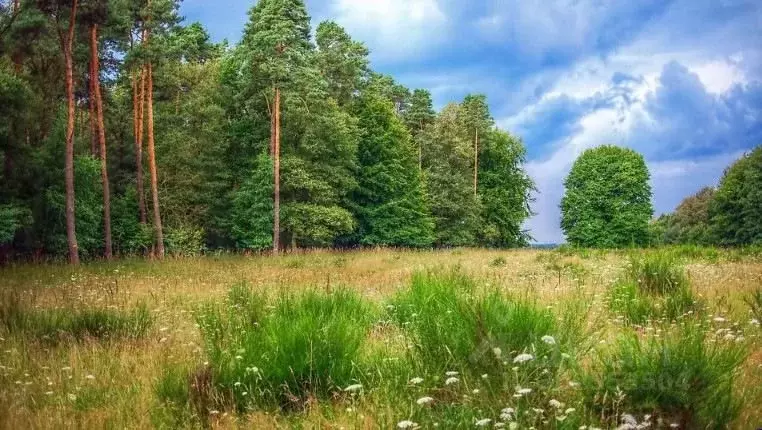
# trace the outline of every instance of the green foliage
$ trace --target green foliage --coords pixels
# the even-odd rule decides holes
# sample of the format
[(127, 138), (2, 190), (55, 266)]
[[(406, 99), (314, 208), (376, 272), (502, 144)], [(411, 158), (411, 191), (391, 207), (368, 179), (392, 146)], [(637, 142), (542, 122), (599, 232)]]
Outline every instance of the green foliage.
[(753, 318), (757, 321), (757, 325), (762, 324), (762, 288), (757, 288), (752, 292), (748, 294), (744, 301), (748, 305)]
[(134, 254), (144, 254), (151, 248), (153, 241), (153, 227), (147, 224), (143, 224), (139, 223), (137, 198), (136, 191), (134, 186), (129, 186), (123, 195), (114, 196), (112, 200), (112, 236), (114, 243), (114, 251), (119, 254), (127, 255)]
[[(367, 335), (371, 319), (371, 309), (355, 294), (343, 289), (329, 294), (309, 292), (291, 296), (282, 296), (275, 300), (267, 312), (260, 311), (264, 299), (248, 294), (240, 286), (230, 293), (229, 305), (223, 308), (208, 306), (200, 313), (199, 321), (217, 390), (230, 396), (240, 410), (249, 405), (285, 405), (291, 408), (300, 407), (311, 396), (326, 399), (356, 381), (360, 350)], [(256, 324), (251, 323), (256, 316)]]
[(271, 159), (264, 154), (256, 159), (256, 165), (247, 179), (233, 195), (233, 204), (231, 217), (232, 231), (232, 236), (235, 240), (238, 247), (242, 249), (262, 250), (272, 247), (273, 211), (272, 193), (273, 189), (273, 169)]
[(353, 41), (343, 28), (332, 21), (324, 21), (319, 24), (316, 30), (315, 38), (318, 50), (316, 60), (317, 66), (327, 81), (329, 94), (342, 106), (349, 104), (355, 93), (360, 87), (363, 79), (367, 74), (369, 69), (368, 50), (363, 43)]
[(680, 428), (726, 428), (735, 418), (740, 404), (734, 393), (735, 372), (745, 359), (744, 347), (734, 342), (728, 343), (718, 339), (708, 339), (705, 327), (697, 327), (691, 322), (676, 330), (659, 337), (642, 338), (632, 332), (619, 338), (612, 347), (601, 350), (591, 368), (582, 379), (582, 386), (587, 405), (607, 420), (609, 425), (615, 425), (623, 413), (635, 416), (652, 415), (652, 421), (662, 420), (666, 424), (676, 423)]
[(203, 229), (192, 226), (167, 227), (164, 238), (166, 248), (166, 252), (173, 255), (184, 256), (197, 256), (204, 252), (206, 248), (204, 241), (205, 234)]
[(360, 122), (361, 135), (358, 150), (359, 173), (358, 178), (359, 186), (353, 197), (360, 228), (361, 243), (368, 245), (409, 246), (418, 247), (429, 246), (433, 240), (433, 225), (426, 203), (420, 173), (417, 167), (409, 133), (396, 115), (391, 104), (376, 95), (368, 94), (362, 100), (358, 114)]
[(480, 224), (481, 241), (484, 245), (496, 247), (515, 247), (526, 246), (530, 239), (529, 235), (522, 227), (525, 220), (532, 214), (529, 205), (531, 201), (531, 193), (535, 188), (534, 183), (523, 168), (526, 155), (526, 150), (522, 142), (515, 136), (499, 130), (492, 130), (482, 138), (479, 159), (479, 178), (478, 189), (482, 210), (482, 220)]
[(649, 254), (635, 255), (630, 258), (630, 263), (624, 276), (617, 280), (608, 292), (607, 302), (610, 310), (618, 316), (624, 317), (626, 323), (642, 325), (651, 320), (659, 320), (674, 321), (699, 310), (700, 306), (693, 294), (683, 267), (674, 255), (668, 252), (658, 252)]
[(714, 188), (708, 187), (683, 200), (673, 214), (663, 215), (653, 222), (652, 236), (657, 244), (685, 244), (706, 245), (712, 243), (709, 221), (709, 209), (715, 193)]
[(565, 182), (566, 192), (561, 203), (562, 215), (561, 225), (568, 241), (575, 246), (612, 248), (642, 245), (648, 242), (648, 223), (653, 213), (648, 170), (642, 156), (632, 150), (613, 146), (602, 146), (597, 148), (586, 150), (575, 162)]
[(0, 205), (0, 245), (12, 242), (17, 231), (31, 224), (31, 212), (25, 208), (12, 205)]
[(762, 244), (762, 188), (762, 146), (758, 146), (753, 151), (734, 163), (725, 173), (710, 205), (709, 210), (710, 223), (712, 232), (717, 243), (724, 245), (739, 245)]

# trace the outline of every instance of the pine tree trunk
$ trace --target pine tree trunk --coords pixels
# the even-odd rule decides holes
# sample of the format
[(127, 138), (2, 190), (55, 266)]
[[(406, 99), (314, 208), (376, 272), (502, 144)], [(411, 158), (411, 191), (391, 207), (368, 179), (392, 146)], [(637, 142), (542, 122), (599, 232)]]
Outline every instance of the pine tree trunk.
[[(16, 52), (12, 54), (12, 61), (14, 65), (14, 71), (17, 76), (21, 74), (22, 70), (23, 56), (21, 52)], [(14, 0), (12, 14), (16, 14), (20, 13), (20, 0)]]
[(67, 126), (65, 148), (65, 211), (67, 240), (70, 264), (79, 265), (79, 257), (75, 223), (74, 153), (75, 104), (73, 74), (73, 44), (77, 6), (77, 0), (73, 0), (69, 20), (68, 38), (62, 43), (64, 52), (65, 66), (65, 81), (67, 100)]
[(93, 60), (92, 76), (95, 101), (95, 108), (97, 116), (97, 123), (99, 147), (99, 153), (101, 161), (101, 176), (103, 192), (104, 240), (104, 255), (106, 259), (112, 259), (112, 245), (110, 203), (110, 185), (108, 175), (106, 142), (101, 88), (99, 78), (98, 38), (97, 34), (98, 30), (98, 24), (92, 24), (90, 32), (91, 56)]
[(279, 252), (280, 230), (280, 90), (277, 86), (275, 89), (274, 112), (274, 149), (273, 153), (274, 165), (274, 185), (273, 242), (273, 253), (276, 254)]
[[(92, 54), (93, 50), (91, 45), (91, 55), (88, 72), (89, 76), (88, 84), (88, 104), (91, 139), (91, 154), (93, 157), (97, 157), (98, 145), (98, 129), (96, 109), (95, 82), (98, 78), (95, 71), (96, 69), (95, 63), (98, 59)], [(92, 26), (91, 28), (91, 38), (92, 36)]]
[(145, 70), (142, 68), (138, 70), (133, 83), (133, 95), (135, 155), (136, 169), (136, 192), (138, 200), (139, 215), (140, 223), (145, 225), (147, 222), (146, 206), (145, 204), (143, 157), (143, 135), (145, 96), (145, 82), (146, 78)]
[(147, 146), (153, 205), (153, 216), (156, 239), (156, 255), (158, 259), (163, 259), (165, 253), (164, 249), (162, 223), (160, 213), (158, 191), (158, 179), (155, 155), (154, 128), (153, 105), (153, 89), (152, 66), (150, 60), (146, 66), (147, 72), (147, 133), (148, 137)]
[(477, 197), (478, 187), (478, 152), (479, 144), (478, 129), (476, 129), (475, 132), (474, 156), (474, 176), (473, 180), (474, 196)]

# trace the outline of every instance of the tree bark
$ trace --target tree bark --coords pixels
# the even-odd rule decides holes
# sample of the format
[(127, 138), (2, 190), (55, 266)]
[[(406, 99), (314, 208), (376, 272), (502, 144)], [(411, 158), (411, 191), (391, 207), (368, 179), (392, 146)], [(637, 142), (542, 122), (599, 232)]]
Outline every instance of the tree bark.
[[(96, 54), (93, 54), (93, 50), (91, 45), (91, 55), (88, 72), (89, 76), (88, 84), (88, 103), (91, 138), (91, 153), (93, 157), (97, 157), (98, 151), (98, 128), (96, 108), (95, 82), (98, 77), (96, 73), (97, 49), (96, 50)], [(92, 36), (92, 25), (91, 27), (91, 38)]]
[(147, 133), (148, 137), (147, 146), (153, 205), (153, 216), (156, 239), (156, 255), (158, 259), (163, 259), (165, 251), (164, 249), (162, 223), (160, 213), (158, 191), (158, 179), (155, 155), (154, 128), (153, 105), (153, 89), (152, 66), (150, 61), (146, 64), (147, 78)]
[(138, 200), (139, 215), (140, 223), (145, 225), (147, 222), (143, 176), (144, 172), (143, 165), (143, 135), (145, 96), (145, 83), (146, 77), (145, 70), (142, 68), (138, 70), (133, 82), (134, 137), (136, 172), (136, 192)]
[(97, 122), (99, 151), (101, 162), (101, 176), (103, 192), (104, 240), (104, 255), (107, 260), (112, 259), (112, 245), (110, 203), (110, 185), (108, 175), (106, 142), (103, 109), (103, 103), (99, 75), (98, 40), (98, 24), (92, 24), (90, 31), (91, 59), (93, 63), (91, 79), (94, 83), (92, 84), (96, 103), (95, 108), (97, 116)]
[(273, 253), (277, 255), (279, 251), (280, 233), (280, 90), (277, 86), (275, 89), (274, 110), (274, 134), (273, 145), (274, 149), (273, 153), (274, 165), (274, 185), (273, 242)]
[(73, 73), (73, 44), (78, 0), (73, 0), (69, 20), (68, 37), (61, 42), (64, 53), (65, 65), (65, 80), (68, 114), (65, 147), (65, 211), (67, 240), (69, 255), (69, 260), (72, 265), (79, 265), (78, 245), (76, 236), (75, 217), (74, 159), (74, 149), (75, 107)]

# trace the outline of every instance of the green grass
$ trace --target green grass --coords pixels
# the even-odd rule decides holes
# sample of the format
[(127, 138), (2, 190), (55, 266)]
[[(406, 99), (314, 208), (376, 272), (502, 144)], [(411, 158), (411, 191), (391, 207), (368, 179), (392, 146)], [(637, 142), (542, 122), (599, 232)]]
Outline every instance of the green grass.
[(697, 312), (702, 308), (693, 294), (688, 277), (680, 260), (670, 252), (656, 252), (631, 256), (629, 265), (625, 272), (610, 288), (607, 294), (607, 303), (610, 310), (618, 317), (623, 317), (626, 323), (639, 325), (663, 320), (667, 322), (674, 321)]
[(357, 367), (362, 346), (372, 321), (372, 308), (355, 293), (343, 289), (327, 294), (310, 291), (301, 294), (280, 296), (267, 306), (264, 298), (246, 293), (242, 286), (236, 286), (229, 294), (226, 306), (207, 306), (200, 312), (199, 323), (205, 343), (216, 391), (241, 410), (250, 405), (279, 406), (289, 409), (301, 409), (311, 396), (326, 399), (357, 382)]
[(735, 397), (733, 390), (737, 369), (744, 361), (746, 354), (745, 347), (735, 342), (725, 342), (718, 339), (708, 339), (707, 328), (693, 323), (688, 323), (663, 336), (642, 337), (632, 332), (621, 335), (613, 346), (601, 350), (595, 362), (582, 378), (585, 400), (589, 408), (596, 411), (608, 425), (616, 425), (622, 414), (630, 414), (640, 421), (644, 415), (651, 415), (653, 422), (662, 421), (664, 426), (676, 423), (681, 429), (702, 428), (723, 428), (736, 417), (740, 406), (740, 399)]
[(0, 323), (6, 331), (13, 333), (19, 333), (27, 337), (42, 341), (55, 343), (68, 339), (79, 341), (87, 339), (111, 340), (123, 338), (136, 339), (144, 337), (153, 323), (153, 317), (145, 304), (140, 304), (129, 311), (107, 308), (74, 307), (45, 309), (39, 308), (30, 308), (23, 303), (18, 296), (6, 294), (0, 306)]

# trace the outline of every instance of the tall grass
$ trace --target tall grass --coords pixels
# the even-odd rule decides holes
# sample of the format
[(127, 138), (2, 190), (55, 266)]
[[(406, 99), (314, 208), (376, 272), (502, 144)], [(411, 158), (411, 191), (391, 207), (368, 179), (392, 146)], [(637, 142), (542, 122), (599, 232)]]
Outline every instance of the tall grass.
[(610, 289), (607, 296), (607, 302), (611, 311), (622, 317), (630, 324), (644, 324), (649, 321), (664, 319), (668, 321), (673, 321), (700, 309), (700, 304), (694, 296), (685, 270), (679, 259), (672, 253), (662, 251), (631, 256), (628, 267), (623, 275), (614, 284)]
[(71, 339), (79, 341), (86, 339), (106, 339), (129, 338), (136, 339), (145, 336), (153, 322), (153, 318), (146, 305), (142, 303), (130, 310), (126, 311), (109, 308), (84, 308), (80, 307), (62, 308), (32, 308), (21, 301), (17, 294), (4, 294), (0, 306), (0, 325), (9, 332), (47, 342), (57, 342), (67, 339)]
[(583, 393), (588, 407), (598, 412), (605, 423), (616, 425), (623, 413), (638, 417), (651, 415), (653, 422), (661, 422), (664, 427), (674, 424), (684, 429), (697, 428), (726, 428), (737, 415), (740, 403), (732, 391), (737, 369), (743, 362), (746, 354), (744, 347), (736, 343), (726, 343), (715, 339), (708, 341), (705, 328), (689, 322), (663, 336), (643, 338), (631, 332), (620, 337), (613, 346), (601, 350), (597, 358), (582, 380)]
[(205, 342), (215, 389), (241, 410), (250, 405), (275, 405), (287, 408), (301, 408), (310, 397), (329, 398), (357, 380), (357, 365), (360, 355), (360, 350), (368, 332), (372, 318), (372, 308), (356, 294), (346, 290), (339, 290), (326, 295), (312, 291), (296, 295), (283, 295), (270, 304), (262, 297), (248, 293), (239, 286), (231, 290), (225, 307), (206, 306), (200, 313), (199, 324)]

